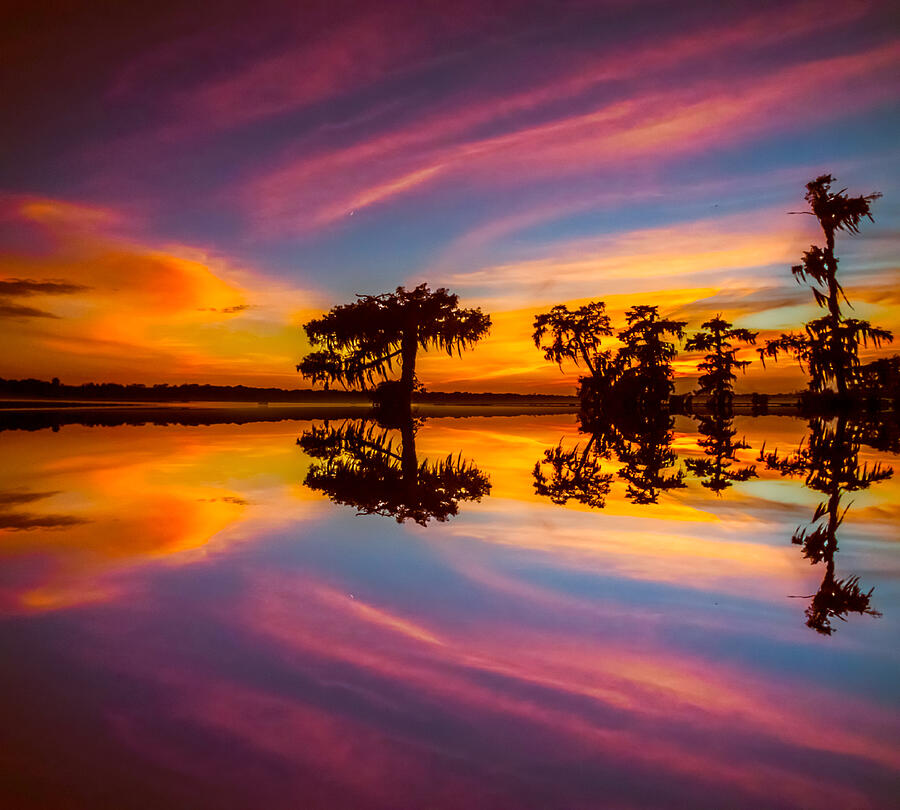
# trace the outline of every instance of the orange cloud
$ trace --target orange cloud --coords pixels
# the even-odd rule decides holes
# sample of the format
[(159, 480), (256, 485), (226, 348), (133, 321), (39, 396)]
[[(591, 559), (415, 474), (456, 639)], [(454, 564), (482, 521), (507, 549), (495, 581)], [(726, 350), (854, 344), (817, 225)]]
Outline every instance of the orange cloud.
[(315, 294), (293, 288), (237, 267), (210, 253), (185, 246), (165, 247), (143, 244), (120, 234), (125, 223), (112, 212), (49, 199), (28, 199), (16, 202), (5, 215), (35, 229), (42, 252), (6, 252), (0, 256), (0, 296), (14, 294), (27, 281), (30, 285), (27, 304), (33, 312), (12, 312), (19, 317), (3, 319), (0, 334), (9, 349), (6, 376), (65, 376), (68, 381), (93, 380), (162, 382), (206, 380), (230, 376), (227, 382), (296, 381), (292, 366), (301, 350), (301, 333), (296, 327), (297, 316), (317, 300)]

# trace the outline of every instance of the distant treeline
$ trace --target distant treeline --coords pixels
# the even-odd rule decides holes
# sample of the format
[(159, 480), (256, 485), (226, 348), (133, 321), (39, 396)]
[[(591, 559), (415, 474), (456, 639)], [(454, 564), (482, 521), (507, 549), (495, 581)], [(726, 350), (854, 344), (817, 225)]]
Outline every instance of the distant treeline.
[[(337, 390), (264, 388), (243, 386), (222, 386), (203, 384), (157, 385), (107, 383), (63, 384), (56, 377), (51, 381), (34, 379), (14, 380), (0, 378), (0, 397), (19, 399), (33, 399), (144, 402), (314, 402), (345, 403), (368, 402), (371, 397), (370, 392)], [(576, 401), (574, 397), (544, 394), (441, 392), (417, 392), (414, 399), (421, 402), (461, 403), (470, 404), (481, 402), (537, 403), (544, 402), (559, 403)]]

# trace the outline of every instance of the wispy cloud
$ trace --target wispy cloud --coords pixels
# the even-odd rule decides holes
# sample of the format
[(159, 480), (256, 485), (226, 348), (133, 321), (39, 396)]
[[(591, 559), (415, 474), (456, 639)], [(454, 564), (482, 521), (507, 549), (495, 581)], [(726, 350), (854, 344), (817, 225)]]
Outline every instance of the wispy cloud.
[(21, 296), (46, 295), (69, 295), (84, 292), (89, 289), (88, 287), (63, 281), (53, 280), (9, 279), (0, 279), (0, 296), (8, 296), (12, 297)]
[[(602, 171), (615, 173), (639, 160), (644, 168), (718, 146), (732, 145), (759, 135), (795, 130), (889, 100), (889, 77), (900, 65), (900, 45), (892, 42), (877, 48), (778, 65), (764, 69), (750, 62), (722, 76), (701, 71), (674, 83), (664, 70), (679, 66), (689, 54), (698, 59), (735, 40), (751, 51), (790, 35), (809, 34), (824, 23), (803, 13), (776, 36), (760, 37), (758, 19), (718, 36), (712, 31), (696, 32), (673, 42), (670, 50), (657, 43), (627, 59), (614, 51), (586, 69), (583, 64), (542, 87), (470, 101), (466, 96), (444, 102), (442, 109), (339, 148), (319, 148), (295, 158), (288, 153), (281, 163), (241, 182), (241, 193), (247, 215), (263, 232), (302, 231), (321, 228), (355, 212), (440, 181), (494, 188)], [(573, 96), (564, 114), (559, 113), (558, 101)], [(599, 97), (586, 91), (597, 88)]]

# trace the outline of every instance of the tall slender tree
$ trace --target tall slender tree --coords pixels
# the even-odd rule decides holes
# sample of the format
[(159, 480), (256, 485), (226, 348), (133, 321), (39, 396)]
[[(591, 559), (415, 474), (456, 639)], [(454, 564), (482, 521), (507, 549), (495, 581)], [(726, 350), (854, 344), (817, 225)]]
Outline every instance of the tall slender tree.
[(816, 417), (809, 422), (809, 437), (795, 452), (787, 455), (761, 450), (759, 459), (768, 468), (787, 476), (805, 476), (805, 486), (824, 494), (825, 500), (817, 506), (810, 526), (797, 528), (792, 537), (792, 543), (801, 546), (804, 555), (812, 564), (825, 563), (825, 575), (818, 591), (814, 594), (806, 612), (808, 626), (824, 635), (831, 635), (835, 630), (830, 621), (835, 618), (842, 620), (850, 613), (881, 615), (870, 606), (873, 589), (865, 591), (859, 586), (859, 577), (837, 578), (835, 574), (835, 555), (838, 549), (837, 533), (850, 505), (841, 506), (844, 493), (863, 490), (892, 476), (893, 469), (877, 463), (871, 466), (859, 462), (860, 447), (868, 429), (864, 423), (850, 420), (843, 414), (834, 421)]
[(451, 355), (470, 348), (488, 333), (492, 320), (479, 309), (463, 309), (458, 306), (458, 296), (443, 288), (432, 291), (424, 283), (411, 290), (399, 287), (392, 293), (359, 296), (356, 302), (334, 307), (330, 312), (305, 324), (304, 328), (311, 344), (317, 350), (305, 356), (296, 369), (313, 382), (328, 385), (338, 383), (346, 387), (373, 385), (377, 379), (387, 381), (396, 366), (400, 368), (399, 378), (385, 386), (393, 403), (408, 410), (416, 383), (416, 363), (418, 350), (441, 349)]
[(856, 234), (863, 218), (872, 220), (871, 203), (880, 197), (879, 193), (853, 197), (848, 196), (845, 189), (835, 192), (830, 189), (835, 179), (827, 173), (808, 183), (805, 197), (810, 209), (804, 213), (815, 216), (821, 226), (825, 240), (825, 248), (813, 245), (803, 255), (801, 263), (792, 267), (792, 272), (798, 283), (805, 283), (811, 288), (816, 303), (828, 312), (824, 316), (806, 323), (804, 333), (785, 333), (758, 349), (762, 362), (768, 357), (776, 359), (783, 354), (794, 357), (810, 373), (810, 389), (821, 393), (833, 384), (839, 394), (844, 395), (857, 383), (859, 364), (858, 349), (871, 343), (876, 347), (893, 339), (891, 332), (871, 325), (868, 321), (845, 317), (841, 309), (841, 298), (849, 305), (838, 277), (838, 260), (835, 254), (835, 237), (838, 231)]
[(703, 373), (698, 380), (699, 390), (710, 399), (712, 407), (718, 411), (728, 409), (733, 398), (733, 384), (736, 379), (735, 370), (745, 371), (750, 364), (749, 360), (738, 360), (736, 356), (740, 347), (734, 343), (755, 344), (758, 333), (745, 329), (735, 327), (719, 315), (702, 324), (701, 330), (687, 339), (685, 346), (686, 351), (703, 351), (708, 352), (698, 367)]

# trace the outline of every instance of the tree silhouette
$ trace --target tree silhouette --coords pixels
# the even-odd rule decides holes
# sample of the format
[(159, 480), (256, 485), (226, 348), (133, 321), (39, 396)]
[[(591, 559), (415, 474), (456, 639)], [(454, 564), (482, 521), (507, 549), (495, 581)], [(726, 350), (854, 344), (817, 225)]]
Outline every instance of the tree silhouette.
[(811, 288), (816, 303), (828, 313), (822, 317), (808, 322), (803, 333), (785, 333), (757, 350), (764, 364), (767, 356), (776, 360), (783, 354), (794, 357), (810, 373), (810, 389), (821, 393), (833, 383), (840, 395), (845, 395), (858, 382), (859, 348), (871, 342), (877, 349), (884, 342), (892, 342), (892, 334), (887, 330), (872, 326), (868, 321), (843, 317), (839, 299), (849, 303), (837, 278), (838, 260), (834, 254), (836, 232), (841, 231), (856, 234), (864, 217), (872, 220), (871, 203), (880, 197), (879, 193), (853, 197), (846, 196), (846, 188), (832, 193), (833, 176), (826, 173), (807, 184), (805, 198), (810, 208), (806, 213), (817, 217), (825, 237), (825, 248), (814, 245), (803, 254), (801, 263), (792, 267), (792, 272), (798, 283), (805, 283)]
[(703, 323), (700, 331), (688, 338), (685, 344), (686, 351), (703, 351), (708, 352), (698, 367), (703, 373), (698, 379), (699, 390), (709, 398), (711, 407), (715, 410), (720, 410), (730, 407), (733, 397), (733, 384), (736, 379), (735, 370), (745, 371), (751, 361), (743, 361), (736, 358), (739, 347), (734, 346), (734, 342), (755, 344), (758, 333), (745, 329), (736, 328), (718, 314), (716, 317)]
[(642, 412), (665, 408), (670, 394), (674, 391), (672, 361), (677, 354), (676, 344), (666, 339), (669, 335), (680, 340), (683, 336), (686, 322), (660, 318), (657, 306), (638, 305), (626, 311), (626, 328), (618, 333), (618, 338), (623, 344), (609, 364), (607, 379), (612, 378), (612, 384), (605, 382), (599, 386), (595, 386), (586, 399), (589, 407), (602, 400), (606, 391), (614, 394), (613, 401)]
[(769, 468), (787, 476), (805, 476), (805, 486), (825, 494), (826, 499), (817, 506), (811, 522), (807, 527), (798, 527), (792, 537), (792, 543), (801, 546), (805, 557), (813, 564), (826, 563), (825, 575), (818, 591), (812, 598), (806, 612), (808, 626), (825, 636), (833, 634), (832, 618), (843, 620), (850, 613), (881, 615), (870, 605), (873, 589), (863, 591), (856, 576), (840, 579), (835, 576), (835, 554), (838, 550), (837, 533), (849, 507), (841, 507), (843, 493), (867, 489), (873, 484), (891, 477), (893, 470), (880, 464), (860, 466), (858, 458), (861, 443), (868, 430), (864, 424), (842, 415), (831, 423), (818, 416), (810, 421), (808, 441), (804, 443), (792, 454), (780, 456), (777, 451), (767, 453), (764, 446), (758, 459)]
[(555, 306), (547, 313), (539, 314), (534, 321), (533, 339), (536, 346), (543, 350), (545, 358), (562, 366), (567, 360), (577, 366), (583, 363), (589, 373), (578, 380), (583, 411), (615, 411), (622, 407), (634, 407), (644, 410), (666, 404), (673, 388), (671, 362), (678, 350), (666, 337), (671, 335), (681, 340), (686, 322), (660, 318), (657, 306), (636, 306), (626, 312), (627, 327), (616, 335), (623, 344), (616, 352), (600, 349), (603, 338), (615, 335), (603, 302), (591, 302), (575, 310), (570, 310), (564, 305)]
[(394, 517), (399, 524), (409, 519), (424, 526), (432, 519), (442, 522), (457, 514), (459, 501), (479, 500), (491, 491), (488, 477), (473, 463), (451, 455), (436, 461), (418, 461), (415, 444), (416, 422), (408, 418), (399, 427), (400, 441), (396, 442), (390, 428), (362, 420), (345, 422), (337, 428), (328, 425), (311, 427), (297, 441), (304, 451), (318, 461), (310, 467), (304, 482), (310, 488), (324, 493), (335, 502), (355, 507), (359, 514), (376, 514)]
[(683, 471), (677, 468), (677, 457), (672, 448), (674, 420), (662, 407), (644, 413), (630, 429), (621, 423), (616, 453), (622, 465), (618, 474), (626, 483), (626, 498), (638, 504), (656, 504), (660, 494), (672, 489), (684, 488)]
[[(570, 361), (577, 366), (583, 362), (592, 376), (597, 374), (600, 366), (600, 347), (602, 338), (612, 336), (614, 332), (603, 302), (592, 302), (570, 311), (566, 305), (556, 305), (547, 313), (537, 315), (534, 322), (533, 339), (536, 347), (542, 349), (547, 360), (562, 366), (564, 361)], [(552, 340), (543, 342), (548, 337)]]
[(579, 443), (570, 449), (565, 449), (561, 440), (557, 447), (545, 451), (543, 460), (536, 463), (533, 472), (535, 493), (550, 499), (554, 504), (565, 505), (571, 500), (593, 508), (603, 509), (614, 478), (613, 474), (603, 472), (602, 463), (610, 458), (609, 447), (605, 446), (597, 435), (592, 435), (583, 449)]
[(671, 448), (673, 420), (663, 411), (658, 411), (655, 417), (630, 419), (622, 414), (582, 414), (581, 431), (590, 436), (584, 447), (579, 443), (567, 450), (562, 443), (544, 452), (544, 456), (533, 468), (534, 491), (560, 505), (573, 501), (594, 508), (603, 508), (615, 477), (613, 473), (603, 471), (604, 462), (615, 456), (621, 464), (617, 475), (626, 485), (625, 498), (639, 504), (656, 504), (662, 491), (684, 487), (683, 474), (680, 470), (671, 471), (678, 461)]
[(394, 293), (359, 296), (356, 302), (335, 307), (328, 313), (305, 324), (304, 328), (312, 346), (318, 348), (299, 363), (296, 369), (315, 383), (338, 383), (346, 387), (372, 385), (378, 379), (386, 380), (396, 365), (400, 366), (399, 380), (382, 383), (381, 392), (384, 398), (407, 411), (417, 382), (415, 368), (418, 349), (440, 348), (451, 355), (471, 347), (488, 333), (492, 321), (478, 309), (463, 309), (458, 306), (458, 296), (442, 288), (433, 291), (422, 283), (411, 291), (399, 286)]
[(718, 409), (709, 414), (698, 418), (698, 431), (702, 438), (698, 440), (698, 444), (704, 451), (706, 458), (685, 459), (685, 464), (689, 471), (702, 480), (701, 485), (717, 494), (732, 486), (734, 482), (742, 482), (757, 477), (755, 466), (750, 465), (737, 468), (733, 467), (736, 457), (736, 451), (749, 448), (748, 444), (742, 440), (735, 441), (736, 432), (731, 413), (726, 409)]

